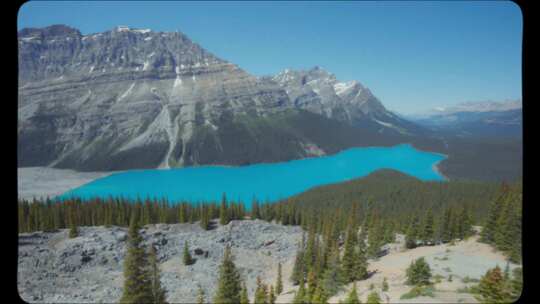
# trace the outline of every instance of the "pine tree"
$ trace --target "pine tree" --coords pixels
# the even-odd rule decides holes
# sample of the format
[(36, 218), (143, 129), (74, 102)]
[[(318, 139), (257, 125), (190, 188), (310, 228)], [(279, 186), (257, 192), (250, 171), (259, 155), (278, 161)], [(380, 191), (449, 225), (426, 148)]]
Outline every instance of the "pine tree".
[(71, 208), (69, 208), (69, 223), (70, 227), (69, 234), (69, 238), (74, 238), (78, 236), (79, 234), (77, 223), (75, 215), (75, 211)]
[(378, 293), (374, 291), (370, 293), (367, 298), (367, 303), (370, 304), (377, 304), (381, 303), (381, 300)]
[(315, 249), (315, 259), (314, 264), (312, 268), (316, 275), (317, 279), (319, 279), (320, 275), (323, 271), (326, 264), (327, 257), (326, 256), (325, 249), (323, 245), (324, 244), (322, 240), (318, 237), (316, 238)]
[(186, 265), (192, 265), (194, 261), (189, 251), (189, 249), (187, 241), (186, 240), (184, 245), (183, 252), (183, 264)]
[(416, 244), (417, 240), (419, 231), (418, 216), (414, 215), (412, 218), (407, 231), (405, 240), (406, 244), (406, 248), (411, 249), (416, 247), (418, 245)]
[(282, 268), (281, 263), (278, 263), (278, 271), (276, 285), (275, 291), (277, 295), (281, 294), (281, 293), (283, 290), (282, 273)]
[[(196, 209), (192, 207), (188, 215), (188, 220), (190, 224), (192, 224), (194, 223), (196, 219), (196, 215), (195, 213)], [(201, 227), (205, 230), (208, 230), (209, 228), (209, 219), (206, 219), (206, 221), (203, 221), (203, 218), (201, 213), (199, 213), (199, 218)]]
[(461, 239), (465, 239), (471, 235), (472, 235), (472, 220), (469, 213), (467, 206), (464, 206), (461, 211), (459, 217), (459, 233), (458, 237)]
[(266, 285), (262, 283), (260, 277), (257, 277), (257, 283), (256, 281), (257, 286), (255, 291), (254, 300), (254, 304), (267, 304), (268, 296), (267, 289)]
[[(209, 230), (210, 228), (210, 217), (208, 208), (205, 206), (201, 206), (200, 210), (200, 226), (205, 230)], [(190, 217), (191, 220), (189, 221), (192, 221), (192, 217)]]
[(178, 221), (179, 223), (183, 223), (187, 222), (186, 214), (185, 205), (183, 202), (181, 205), (180, 203), (178, 207), (179, 211)]
[(139, 227), (136, 217), (132, 217), (131, 223), (129, 228), (127, 245), (128, 247), (125, 259), (124, 260), (124, 284), (123, 293), (120, 302), (123, 303), (149, 303), (153, 301), (153, 296), (150, 283), (151, 281), (147, 265), (148, 261), (142, 244), (142, 238), (139, 234)]
[(513, 208), (508, 222), (505, 228), (507, 232), (506, 234), (507, 242), (512, 242), (508, 254), (511, 262), (520, 263), (522, 260), (522, 197), (521, 190), (514, 190), (517, 192), (513, 198)]
[(431, 274), (431, 270), (428, 264), (423, 257), (413, 261), (406, 271), (407, 279), (407, 285), (428, 285), (430, 282)]
[(481, 241), (488, 243), (507, 254), (512, 262), (520, 262), (522, 246), (521, 240), (522, 210), (522, 195), (521, 184), (519, 183), (512, 187), (505, 185), (501, 186), (500, 195), (491, 205), (489, 211), (488, 216), (481, 234)]
[(269, 293), (268, 298), (268, 304), (275, 304), (276, 298), (275, 291), (274, 293), (274, 288), (271, 284)]
[(220, 207), (220, 223), (221, 225), (225, 225), (229, 223), (229, 217), (227, 205), (227, 201), (225, 193), (223, 193), (223, 194)]
[(346, 237), (345, 244), (344, 252), (342, 260), (342, 266), (343, 272), (347, 281), (348, 282), (352, 282), (357, 279), (357, 256), (356, 243), (357, 239), (356, 232), (351, 222), (350, 222), (348, 226)]
[(316, 257), (317, 248), (316, 243), (316, 238), (315, 227), (312, 226), (309, 230), (305, 253), (304, 254), (304, 268), (306, 273), (309, 273), (312, 269), (315, 263)]
[(307, 284), (306, 301), (311, 303), (313, 295), (315, 294), (315, 290), (317, 286), (317, 279), (314, 271), (310, 271), (308, 274), (307, 279)]
[(481, 279), (478, 285), (479, 296), (479, 300), (484, 303), (506, 303), (510, 301), (510, 295), (505, 287), (503, 275), (499, 267), (497, 265), (495, 268), (488, 270), (484, 276)]
[(368, 265), (367, 261), (365, 239), (365, 234), (361, 233), (360, 234), (357, 241), (357, 247), (355, 250), (355, 254), (356, 260), (355, 258), (354, 264), (355, 280), (359, 280), (363, 279), (367, 277), (367, 269)]
[(242, 285), (242, 287), (240, 297), (240, 304), (249, 304), (249, 301), (247, 289), (245, 282)]
[(396, 242), (395, 241), (394, 224), (395, 223), (391, 220), (386, 223), (383, 236), (383, 242), (384, 244)]
[(149, 261), (150, 271), (151, 283), (151, 287), (153, 299), (153, 303), (160, 303), (164, 304), (168, 302), (166, 302), (166, 291), (162, 288), (160, 280), (161, 278), (160, 272), (157, 260), (157, 254), (155, 248), (151, 245), (148, 257)]
[(513, 301), (517, 300), (520, 296), (522, 292), (523, 284), (523, 279), (522, 268), (515, 268), (513, 271), (513, 277), (510, 283), (510, 289), (511, 287), (510, 294)]
[(356, 289), (356, 284), (353, 284), (353, 288), (352, 289), (349, 293), (345, 301), (345, 303), (350, 304), (359, 304), (361, 303), (358, 297), (357, 288)]
[(240, 300), (240, 295), (241, 287), (240, 276), (238, 271), (233, 261), (233, 257), (231, 251), (231, 249), (228, 245), (225, 249), (223, 260), (220, 269), (217, 292), (216, 293), (213, 300), (214, 303), (238, 303)]
[(504, 201), (509, 193), (509, 188), (506, 184), (502, 184), (499, 195), (491, 204), (488, 212), (488, 216), (484, 225), (483, 229), (481, 233), (481, 241), (488, 243), (494, 243), (497, 229), (498, 221), (501, 213), (503, 209)]
[(306, 301), (305, 300), (306, 296), (306, 292), (305, 288), (304, 279), (302, 276), (299, 283), (299, 288), (297, 292), (296, 291), (295, 296), (293, 300), (293, 304), (303, 304), (308, 302)]
[(507, 261), (506, 265), (504, 270), (503, 277), (505, 281), (509, 281), (510, 279), (510, 268), (509, 261)]
[(251, 218), (252, 220), (256, 219), (260, 219), (261, 217), (260, 211), (259, 208), (259, 203), (257, 200), (257, 198), (253, 197), (253, 199), (251, 203)]
[(79, 234), (79, 233), (78, 229), (76, 225), (72, 223), (71, 225), (70, 223), (69, 238), (74, 238), (78, 236)]
[(387, 280), (387, 279), (388, 278), (384, 277), (382, 285), (382, 291), (386, 292), (387, 291), (389, 290), (389, 286)]
[(521, 262), (521, 246), (522, 210), (521, 205), (522, 203), (521, 198), (514, 189), (509, 194), (499, 221), (496, 233), (495, 242), (496, 247), (507, 254), (512, 262)]
[(197, 304), (206, 304), (205, 293), (201, 285), (199, 283), (198, 288), (198, 293), (197, 300)]
[(346, 279), (341, 268), (341, 264), (339, 258), (339, 251), (336, 246), (332, 248), (329, 257), (326, 269), (324, 270), (320, 284), (324, 290), (327, 295), (331, 296), (338, 292), (343, 285), (346, 281)]
[(451, 214), (450, 229), (450, 241), (453, 243), (456, 241), (454, 240), (460, 236), (458, 236), (459, 232), (459, 215), (455, 209), (450, 209), (452, 210)]
[(313, 297), (311, 303), (322, 304), (326, 304), (327, 302), (327, 296), (323, 286), (321, 285), (323, 284), (318, 284)]
[(453, 238), (452, 233), (452, 226), (451, 228), (452, 220), (452, 212), (451, 208), (447, 208), (445, 211), (441, 220), (439, 232), (440, 238), (440, 240), (444, 243), (450, 242)]
[(428, 243), (433, 243), (434, 233), (434, 221), (433, 214), (431, 208), (429, 208), (426, 213), (423, 224), (422, 231), (420, 238), (422, 239), (425, 244)]
[(369, 245), (367, 249), (367, 255), (370, 257), (376, 257), (380, 250), (383, 240), (383, 228), (377, 220), (370, 229), (368, 236), (368, 243)]
[(151, 210), (151, 206), (149, 198), (148, 197), (145, 201), (145, 203), (142, 209), (142, 226), (147, 225), (151, 223), (151, 218), (150, 214)]
[(304, 279), (304, 259), (303, 240), (302, 243), (300, 247), (297, 251), (297, 252), (293, 269), (290, 280), (292, 281), (293, 285), (298, 285), (300, 281)]

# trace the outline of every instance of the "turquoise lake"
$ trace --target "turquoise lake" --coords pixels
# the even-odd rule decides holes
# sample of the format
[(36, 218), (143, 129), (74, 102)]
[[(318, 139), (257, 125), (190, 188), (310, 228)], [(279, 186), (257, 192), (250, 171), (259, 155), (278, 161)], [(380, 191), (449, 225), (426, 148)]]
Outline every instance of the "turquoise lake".
[(193, 203), (204, 201), (220, 201), (224, 192), (229, 200), (242, 201), (248, 207), (255, 196), (260, 201), (274, 201), (294, 195), (317, 186), (341, 182), (367, 175), (379, 169), (394, 169), (423, 180), (432, 180), (439, 181), (445, 179), (435, 169), (434, 165), (447, 157), (440, 154), (420, 151), (407, 144), (390, 147), (375, 147), (351, 148), (330, 156), (316, 157), (277, 163), (266, 163), (237, 167), (215, 166), (204, 166), (161, 170), (163, 169), (137, 170), (117, 173), (101, 178), (62, 194), (59, 198), (79, 197), (85, 199), (96, 197), (107, 198), (111, 196), (133, 199), (140, 198), (167, 198), (169, 202), (186, 201)]

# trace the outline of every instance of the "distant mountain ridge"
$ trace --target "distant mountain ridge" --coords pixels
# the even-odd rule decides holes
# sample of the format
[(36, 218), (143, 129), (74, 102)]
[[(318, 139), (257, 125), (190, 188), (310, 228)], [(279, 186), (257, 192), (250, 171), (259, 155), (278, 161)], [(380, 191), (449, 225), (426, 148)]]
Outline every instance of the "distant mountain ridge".
[(445, 109), (441, 110), (447, 113), (456, 112), (496, 112), (520, 109), (522, 108), (522, 100), (508, 100), (506, 101), (499, 101), (501, 102), (493, 101), (467, 102), (461, 103), (456, 105), (456, 106), (444, 108)]
[(511, 101), (497, 102), (490, 101), (480, 102), (471, 102), (463, 103), (453, 106), (437, 108), (422, 115), (410, 116), (406, 117), (421, 125), (440, 132), (448, 132), (462, 136), (475, 136), (520, 137), (522, 133), (522, 104), (521, 100), (509, 100)]
[(48, 166), (86, 171), (104, 171), (137, 168), (165, 168), (209, 164), (238, 165), (258, 162), (279, 161), (337, 152), (350, 146), (389, 145), (406, 142), (422, 129), (388, 111), (370, 91), (357, 82), (338, 82), (333, 75), (317, 67), (307, 71), (285, 71), (273, 77), (254, 77), (237, 66), (210, 53), (180, 32), (167, 33), (121, 26), (101, 33), (83, 35), (76, 29), (63, 25), (54, 25), (44, 28), (24, 29), (18, 32), (19, 57), (18, 148), (18, 166)]
[(409, 116), (414, 116), (418, 117), (436, 115), (447, 115), (455, 113), (464, 112), (498, 112), (521, 109), (522, 107), (522, 102), (519, 98), (515, 100), (495, 101), (471, 101), (467, 102), (459, 103), (455, 105), (436, 107), (423, 113), (418, 113)]

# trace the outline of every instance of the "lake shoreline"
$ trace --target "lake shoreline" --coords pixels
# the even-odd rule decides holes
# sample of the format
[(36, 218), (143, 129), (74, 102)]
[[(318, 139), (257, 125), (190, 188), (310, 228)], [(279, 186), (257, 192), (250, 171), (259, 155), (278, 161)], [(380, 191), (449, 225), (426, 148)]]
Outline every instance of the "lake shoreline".
[(443, 178), (445, 182), (450, 181), (450, 178), (445, 175), (441, 170), (439, 167), (439, 166), (442, 161), (440, 161), (435, 164), (433, 164), (432, 169), (438, 174), (443, 177)]
[[(18, 195), (19, 199), (25, 199), (55, 197), (60, 196), (94, 181), (121, 173), (132, 172), (143, 172), (149, 169), (140, 169), (113, 171), (91, 172), (82, 172), (69, 169), (61, 169), (46, 167), (25, 167), (23, 168), (18, 168)], [(312, 156), (280, 162), (272, 162), (260, 163), (238, 166), (212, 164), (214, 165), (199, 165), (187, 167), (171, 168), (160, 168), (150, 169), (164, 172), (185, 169), (216, 168), (235, 168), (239, 169), (249, 167), (256, 167), (260, 168), (281, 163), (283, 164), (301, 161), (319, 160), (323, 158), (331, 158), (338, 157), (344, 153), (361, 149), (361, 150), (368, 151), (372, 149), (381, 149), (410, 148), (421, 153), (429, 153), (445, 157), (448, 156), (440, 153), (425, 151), (418, 149), (411, 143), (402, 143), (397, 145), (391, 146), (352, 147), (333, 154), (326, 154), (322, 156)], [(439, 166), (443, 159), (431, 165), (431, 170), (444, 181), (450, 180), (447, 176), (442, 173)]]
[(17, 185), (18, 199), (26, 199), (31, 200), (35, 198), (38, 199), (52, 198), (59, 195), (93, 181), (116, 173), (127, 172), (124, 171), (90, 172), (82, 172), (69, 169), (62, 169), (47, 167), (21, 167), (17, 169)]

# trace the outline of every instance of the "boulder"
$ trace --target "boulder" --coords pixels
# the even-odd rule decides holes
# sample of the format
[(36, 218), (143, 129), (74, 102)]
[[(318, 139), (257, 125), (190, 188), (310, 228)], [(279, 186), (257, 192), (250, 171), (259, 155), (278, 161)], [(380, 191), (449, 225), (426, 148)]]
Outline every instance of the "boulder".
[(81, 263), (85, 264), (86, 263), (92, 260), (92, 257), (91, 257), (87, 255), (82, 255), (81, 258)]
[(264, 245), (265, 247), (270, 245), (274, 243), (276, 241), (274, 240), (270, 240), (272, 241), (265, 242)]
[(125, 233), (120, 233), (122, 234), (118, 234), (116, 237), (116, 240), (120, 242), (122, 242), (126, 241), (127, 237), (127, 234)]

